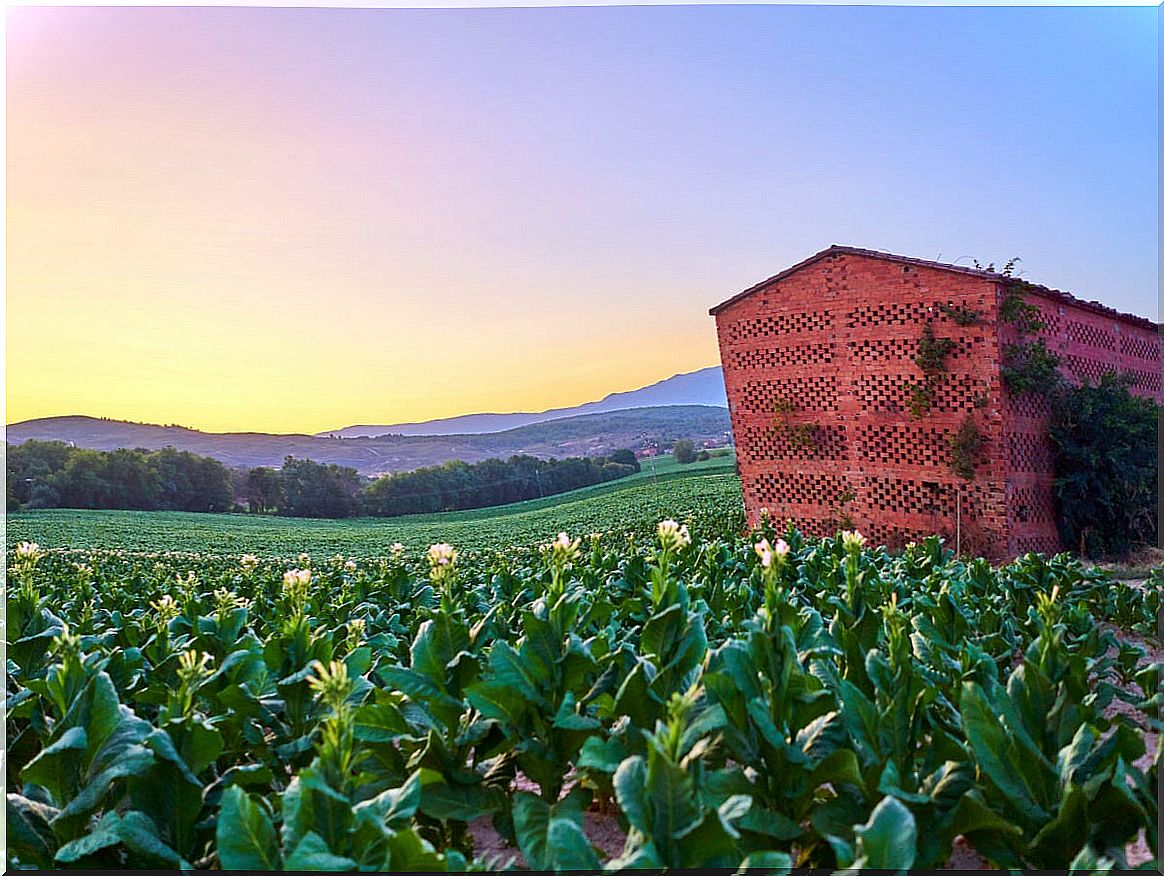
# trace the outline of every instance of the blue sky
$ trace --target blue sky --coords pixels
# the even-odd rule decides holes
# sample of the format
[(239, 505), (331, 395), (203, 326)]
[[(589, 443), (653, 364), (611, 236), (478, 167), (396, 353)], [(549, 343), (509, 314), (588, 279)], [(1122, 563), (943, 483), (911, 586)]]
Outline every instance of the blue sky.
[[(493, 410), (529, 410), (581, 402), (718, 361), (710, 306), (834, 242), (968, 264), (1018, 257), (1028, 279), (1149, 317), (1158, 318), (1158, 9), (706, 6), (434, 10), (44, 8), (9, 10), (9, 418), (84, 413), (221, 428), (319, 429)], [(101, 364), (91, 357), (91, 338), (104, 339)]]

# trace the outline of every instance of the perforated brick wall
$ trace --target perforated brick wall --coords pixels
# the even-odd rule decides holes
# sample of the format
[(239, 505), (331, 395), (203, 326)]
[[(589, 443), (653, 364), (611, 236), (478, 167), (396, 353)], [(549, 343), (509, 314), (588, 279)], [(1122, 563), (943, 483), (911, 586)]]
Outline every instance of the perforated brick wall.
[[(895, 547), (935, 532), (995, 559), (1032, 550), (1057, 551), (1046, 401), (1036, 396), (1009, 397), (999, 376), (1002, 345), (1017, 339), (1010, 326), (997, 320), (1004, 289), (995, 277), (858, 252), (829, 250), (714, 309), (747, 512), (753, 525), (764, 508), (778, 520), (790, 519), (812, 535), (831, 534), (842, 526), (855, 526), (875, 541)], [(1110, 366), (1134, 375), (1138, 391), (1161, 397), (1161, 342), (1150, 325), (1090, 310), (1052, 294), (1027, 296), (1042, 312), (1048, 344), (1061, 355), (1069, 379), (1096, 378)], [(911, 401), (925, 377), (914, 360), (925, 323), (953, 343), (923, 416), (911, 415)], [(966, 482), (951, 471), (948, 439), (969, 413), (986, 439), (973, 481)], [(975, 321), (953, 317), (975, 313)]]
[[(1097, 382), (1106, 371), (1114, 369), (1133, 377), (1132, 392), (1164, 402), (1161, 377), (1161, 336), (1158, 330), (1140, 320), (1120, 318), (1037, 290), (1028, 291), (1024, 299), (1039, 308), (1039, 318), (1046, 326), (1037, 334), (1060, 359), (1062, 376), (1074, 383)], [(1010, 524), (1008, 552), (1014, 556), (1029, 551), (1051, 552), (1068, 546), (1061, 545), (1055, 524), (1055, 511), (1052, 491), (1053, 471), (1053, 447), (1047, 434), (1051, 408), (1044, 398), (1027, 394), (1017, 396), (1004, 392), (1004, 431), (1008, 448), (1008, 513)], [(998, 329), (1003, 343), (1014, 343), (1018, 338), (1014, 328), (1004, 324)]]

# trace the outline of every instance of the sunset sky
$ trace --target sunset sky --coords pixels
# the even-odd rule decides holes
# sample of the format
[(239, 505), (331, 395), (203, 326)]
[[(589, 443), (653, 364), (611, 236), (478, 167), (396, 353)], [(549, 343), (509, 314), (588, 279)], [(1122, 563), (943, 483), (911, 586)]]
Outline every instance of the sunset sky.
[(719, 362), (710, 305), (834, 242), (964, 263), (1020, 257), (1030, 279), (1157, 320), (1157, 9), (631, 7), (453, 10), (18, 8), (8, 10), (7, 423), (50, 415), (85, 414), (216, 430), (315, 431), (358, 423), (390, 423), (485, 411), (536, 410), (579, 403)]

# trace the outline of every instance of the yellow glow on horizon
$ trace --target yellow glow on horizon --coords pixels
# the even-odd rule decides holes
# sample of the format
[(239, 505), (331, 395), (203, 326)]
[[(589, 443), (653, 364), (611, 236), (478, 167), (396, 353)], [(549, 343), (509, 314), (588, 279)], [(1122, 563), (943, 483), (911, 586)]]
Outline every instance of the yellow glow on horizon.
[[(625, 267), (625, 295), (614, 290), (607, 265), (571, 265), (493, 238), (489, 227), (468, 226), (415, 182), (415, 170), (447, 146), (422, 132), (387, 132), (378, 140), (344, 125), (314, 129), (292, 113), (280, 113), (257, 86), (227, 89), (177, 82), (161, 61), (156, 79), (134, 77), (120, 57), (97, 64), (87, 79), (64, 67), (87, 62), (35, 46), (9, 65), (7, 277), (7, 422), (71, 414), (184, 425), (211, 431), (315, 432), (349, 425), (417, 421), (477, 412), (533, 411), (578, 404), (717, 362), (714, 327), (705, 310), (668, 308), (673, 289)], [(595, 275), (606, 283), (596, 295)]]

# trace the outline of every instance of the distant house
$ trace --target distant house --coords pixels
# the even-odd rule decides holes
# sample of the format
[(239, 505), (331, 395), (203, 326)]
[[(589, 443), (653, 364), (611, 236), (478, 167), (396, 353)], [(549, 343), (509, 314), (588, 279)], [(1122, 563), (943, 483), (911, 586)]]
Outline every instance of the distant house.
[[(1096, 382), (1108, 368), (1132, 375), (1136, 392), (1163, 401), (1160, 327), (1152, 321), (994, 272), (835, 245), (713, 307), (747, 514), (754, 524), (765, 507), (777, 520), (791, 519), (808, 533), (828, 534), (853, 525), (875, 541), (895, 546), (936, 532), (990, 557), (1059, 549), (1052, 493), (1052, 450), (1047, 431), (1048, 401), (1035, 393), (1013, 394), (1002, 379), (1002, 361), (1020, 345), (1039, 339), (1060, 358), (1062, 374), (1070, 380)], [(968, 481), (952, 471), (950, 437), (969, 420), (985, 439)], [(1013, 316), (1015, 300), (1034, 306), (1043, 328), (1024, 331)]]

